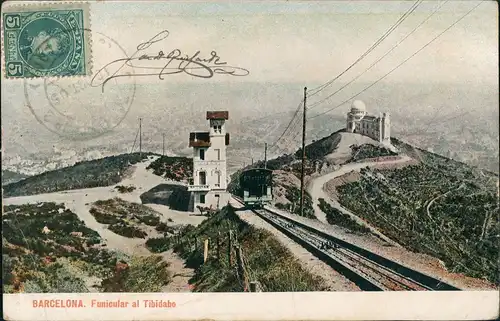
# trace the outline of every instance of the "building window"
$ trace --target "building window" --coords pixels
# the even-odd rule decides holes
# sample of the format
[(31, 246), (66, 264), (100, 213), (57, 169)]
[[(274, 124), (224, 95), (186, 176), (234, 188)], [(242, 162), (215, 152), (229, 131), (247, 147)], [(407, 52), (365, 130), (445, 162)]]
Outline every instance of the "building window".
[(203, 194), (200, 195), (200, 199), (199, 203), (204, 204), (205, 202), (205, 195)]
[(204, 160), (205, 158), (205, 151), (204, 149), (200, 149), (199, 154), (199, 156), (200, 160)]
[(215, 185), (216, 187), (220, 187), (221, 178), (221, 174), (220, 172), (216, 172), (217, 182)]
[(215, 134), (216, 133), (221, 133), (221, 126), (219, 125), (215, 125), (216, 126), (213, 126)]
[(219, 157), (221, 156), (220, 153), (220, 149), (215, 149), (216, 157), (217, 161), (218, 160), (222, 159)]
[(206, 185), (206, 172), (203, 171), (199, 173), (199, 185)]

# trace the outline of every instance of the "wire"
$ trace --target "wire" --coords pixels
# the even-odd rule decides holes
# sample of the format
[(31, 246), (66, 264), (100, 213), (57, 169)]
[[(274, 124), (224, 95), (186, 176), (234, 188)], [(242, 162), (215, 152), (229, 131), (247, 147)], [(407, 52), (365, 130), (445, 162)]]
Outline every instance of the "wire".
[(308, 119), (312, 119), (328, 113), (333, 110), (339, 107), (348, 102), (370, 88), (386, 77), (416, 55), (424, 49), (438, 38), (447, 31), (468, 15), (480, 5), (483, 3), (481, 2), (475, 6), (456, 21), (428, 42), (422, 47), (402, 62), (394, 68), (377, 80), (370, 85), (366, 87), (361, 91), (351, 97), (338, 105), (324, 112), (314, 115)]
[(132, 153), (135, 147), (135, 146), (139, 132), (139, 128), (136, 133), (136, 134), (132, 148), (130, 152), (131, 153)]
[[(275, 146), (276, 150), (274, 151), (278, 151), (282, 152), (285, 149), (291, 144), (289, 143), (287, 143), (289, 136), (290, 138), (291, 133), (294, 133), (297, 129), (301, 127), (301, 125), (302, 117), (297, 117), (299, 118), (296, 118), (291, 130), (290, 130), (289, 134), (283, 141), (285, 142), (286, 146), (285, 148), (281, 148), (277, 145)], [(296, 138), (295, 137), (299, 134), (296, 134), (292, 140)], [(300, 131), (299, 132), (300, 134)]]
[(379, 62), (392, 52), (396, 48), (403, 42), (419, 28), (433, 16), (443, 5), (450, 0), (445, 0), (447, 1), (442, 2), (440, 6), (435, 9), (430, 15), (419, 24), (403, 38), (399, 42), (373, 63), (365, 70), (353, 79), (333, 93), (321, 100), (312, 104), (308, 109), (314, 108), (323, 102), (327, 100), (333, 96), (352, 83), (360, 77), (367, 72)]
[(283, 132), (277, 140), (269, 147), (270, 149), (275, 147), (278, 142), (278, 141), (282, 139), (286, 132), (290, 127), (297, 116), (299, 112), (303, 105), (303, 99), (298, 106), (292, 118), (287, 126)]
[[(309, 95), (311, 97), (323, 90), (345, 73), (372, 51), (384, 40), (410, 15), (414, 12), (423, 0), (417, 0), (391, 27), (359, 58), (345, 70), (340, 74), (336, 77), (323, 85), (311, 90), (313, 93)], [(292, 124), (298, 113), (303, 103), (303, 99), (297, 109), (293, 117), (283, 132), (280, 136), (269, 148), (274, 148), (277, 144), (284, 136)]]
[(363, 54), (353, 63), (346, 69), (334, 78), (322, 85), (311, 90), (309, 97), (311, 97), (317, 94), (332, 84), (332, 83), (343, 75), (353, 67), (366, 56), (372, 51), (384, 40), (410, 15), (412, 14), (415, 9), (419, 6), (422, 0), (417, 0), (396, 22)]

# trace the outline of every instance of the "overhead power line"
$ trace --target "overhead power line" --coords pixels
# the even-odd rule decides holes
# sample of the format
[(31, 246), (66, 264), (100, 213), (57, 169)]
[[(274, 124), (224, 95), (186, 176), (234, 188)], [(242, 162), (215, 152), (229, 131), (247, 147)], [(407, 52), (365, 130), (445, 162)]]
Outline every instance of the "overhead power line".
[[(335, 78), (331, 80), (323, 85), (313, 89), (313, 93), (308, 96), (312, 96), (318, 93), (327, 87), (346, 72), (349, 70), (357, 63), (361, 60), (373, 50), (395, 30), (420, 4), (423, 0), (418, 0), (387, 30), (360, 58), (359, 58), (345, 70)], [(303, 100), (302, 100), (297, 109), (294, 115), (290, 121), (285, 129), (279, 137), (269, 148), (275, 148), (280, 140), (284, 137), (287, 132), (292, 126), (298, 126), (299, 122), (296, 121), (298, 115), (301, 108), (302, 108)], [(296, 136), (292, 140), (292, 144)], [(287, 143), (287, 148), (289, 145)], [(294, 130), (297, 128), (295, 127)]]
[(139, 133), (139, 128), (136, 133), (136, 134), (132, 148), (130, 152), (131, 153), (133, 153), (135, 146)]
[(321, 113), (314, 115), (308, 119), (312, 119), (323, 115), (337, 108), (350, 101), (382, 80), (401, 66), (423, 50), (429, 45), (450, 29), (462, 20), (480, 5), (483, 3), (481, 2), (475, 6), (463, 15), (457, 20), (452, 24), (436, 36), (428, 42), (426, 44), (387, 73), (378, 79), (370, 85), (366, 87), (362, 90), (348, 99), (339, 104), (334, 107), (327, 110)]
[(315, 108), (315, 107), (329, 99), (333, 96), (352, 83), (368, 71), (388, 55), (402, 43), (419, 28), (431, 18), (443, 5), (450, 0), (446, 0), (439, 5), (435, 10), (413, 29), (404, 37), (383, 55), (373, 63), (366, 69), (353, 79), (338, 89), (338, 90), (319, 101), (312, 104), (309, 109)]
[(292, 118), (287, 126), (283, 132), (275, 142), (269, 147), (270, 149), (275, 147), (280, 140), (285, 136), (285, 134), (290, 127), (297, 116), (298, 115), (303, 103), (303, 101), (302, 99), (296, 110)]
[(288, 131), (287, 135), (283, 137), (282, 141), (283, 141), (285, 147), (277, 145), (275, 147), (275, 151), (279, 150), (281, 153), (281, 151), (286, 149), (293, 143), (295, 138), (301, 133), (300, 129), (302, 128), (302, 115), (300, 116), (295, 118), (295, 119), (292, 125)]
[(317, 94), (332, 84), (332, 83), (343, 75), (353, 67), (366, 56), (371, 52), (384, 40), (410, 15), (413, 13), (423, 0), (417, 0), (390, 28), (363, 54), (346, 69), (334, 78), (322, 85), (311, 90), (309, 94), (309, 98)]

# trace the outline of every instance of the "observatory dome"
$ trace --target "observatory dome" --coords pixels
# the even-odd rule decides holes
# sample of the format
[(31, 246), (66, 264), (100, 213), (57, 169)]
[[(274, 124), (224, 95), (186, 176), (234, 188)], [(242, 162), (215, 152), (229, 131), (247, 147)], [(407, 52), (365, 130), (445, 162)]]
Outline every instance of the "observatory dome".
[(356, 113), (362, 113), (366, 112), (366, 107), (364, 103), (360, 100), (356, 100), (352, 103), (351, 108), (351, 112)]

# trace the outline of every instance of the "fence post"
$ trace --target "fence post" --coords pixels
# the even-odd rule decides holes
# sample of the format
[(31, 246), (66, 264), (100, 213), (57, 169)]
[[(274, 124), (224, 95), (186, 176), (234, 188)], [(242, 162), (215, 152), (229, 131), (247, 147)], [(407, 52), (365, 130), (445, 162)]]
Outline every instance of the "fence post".
[(228, 235), (228, 258), (229, 266), (230, 266), (234, 265), (232, 263), (232, 232), (233, 231), (229, 230)]
[(208, 256), (208, 252), (209, 240), (207, 239), (205, 239), (204, 244), (204, 261), (202, 262), (206, 263)]
[(220, 230), (217, 235), (217, 239), (216, 243), (217, 249), (216, 248), (217, 254), (217, 259), (220, 263)]
[(239, 275), (243, 277), (244, 284), (246, 289), (249, 291), (250, 291), (250, 289), (248, 279), (246, 272), (245, 266), (244, 264), (242, 251), (240, 246), (238, 246), (237, 249), (236, 253), (237, 255), (237, 260)]
[(260, 282), (258, 281), (254, 281), (250, 282), (250, 292), (262, 292), (262, 287), (261, 289)]

